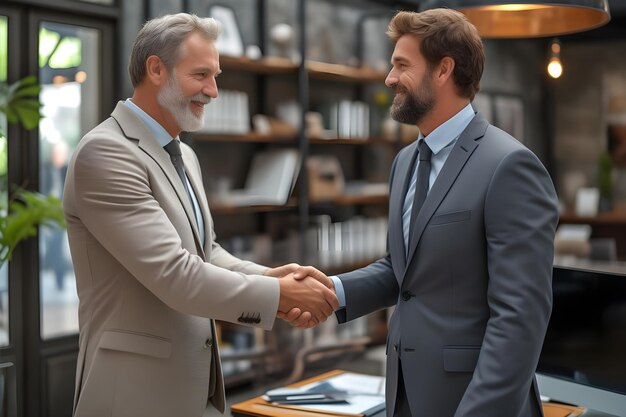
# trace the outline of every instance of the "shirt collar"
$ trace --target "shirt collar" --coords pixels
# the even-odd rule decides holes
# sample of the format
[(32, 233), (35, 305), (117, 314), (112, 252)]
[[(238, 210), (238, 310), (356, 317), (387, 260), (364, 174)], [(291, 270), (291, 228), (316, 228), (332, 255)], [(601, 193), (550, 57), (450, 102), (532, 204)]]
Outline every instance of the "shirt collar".
[(441, 150), (454, 143), (469, 124), (475, 115), (474, 111), (470, 103), (452, 117), (432, 131), (428, 136), (424, 137), (422, 133), (419, 133), (418, 140), (424, 139), (434, 155), (438, 154)]
[(166, 131), (164, 127), (160, 124), (142, 109), (138, 106), (129, 98), (124, 101), (124, 104), (132, 110), (139, 118), (150, 130), (153, 134), (160, 145), (162, 147), (166, 146), (169, 142), (173, 140), (170, 134)]

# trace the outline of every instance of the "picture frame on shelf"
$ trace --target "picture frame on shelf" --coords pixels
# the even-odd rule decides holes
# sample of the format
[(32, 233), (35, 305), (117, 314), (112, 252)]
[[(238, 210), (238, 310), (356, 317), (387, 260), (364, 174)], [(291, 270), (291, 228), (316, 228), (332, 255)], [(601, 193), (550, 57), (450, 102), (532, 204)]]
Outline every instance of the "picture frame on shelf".
[(521, 97), (513, 95), (493, 95), (493, 108), (494, 112), (493, 117), (493, 124), (508, 133), (523, 144), (524, 142), (525, 119), (524, 108), (524, 103)]
[(209, 12), (210, 16), (219, 22), (222, 31), (216, 43), (217, 48), (219, 53), (223, 55), (234, 56), (234, 57), (243, 56), (244, 52), (244, 47), (243, 40), (236, 17), (235, 10), (229, 6), (221, 5), (214, 5), (210, 7)]

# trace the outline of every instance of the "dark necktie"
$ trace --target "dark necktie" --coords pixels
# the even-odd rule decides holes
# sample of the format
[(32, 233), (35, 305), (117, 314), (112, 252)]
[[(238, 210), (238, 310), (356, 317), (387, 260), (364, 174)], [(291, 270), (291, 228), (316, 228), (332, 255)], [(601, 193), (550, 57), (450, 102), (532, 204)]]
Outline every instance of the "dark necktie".
[(418, 144), (418, 154), (419, 162), (417, 175), (415, 195), (411, 213), (409, 241), (410, 242), (417, 216), (426, 198), (429, 187), (429, 181), (431, 166), (431, 159), (432, 151), (423, 139)]
[[(174, 139), (167, 144), (164, 148), (169, 154), (173, 165), (175, 168), (185, 190), (186, 191), (193, 210), (193, 201), (187, 183), (183, 161), (181, 148), (178, 140)], [(195, 217), (195, 209), (193, 211)]]

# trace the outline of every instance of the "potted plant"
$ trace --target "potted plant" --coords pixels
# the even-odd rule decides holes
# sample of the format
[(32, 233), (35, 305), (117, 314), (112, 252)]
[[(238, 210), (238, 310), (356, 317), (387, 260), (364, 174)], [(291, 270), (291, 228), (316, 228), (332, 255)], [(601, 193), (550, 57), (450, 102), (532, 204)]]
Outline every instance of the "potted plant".
[[(54, 225), (65, 229), (65, 224), (61, 202), (53, 196), (44, 196), (37, 192), (27, 191), (20, 187), (14, 187), (6, 205), (9, 191), (7, 165), (7, 138), (5, 132), (6, 124), (19, 124), (28, 129), (36, 128), (41, 117), (39, 110), (41, 106), (38, 97), (41, 88), (38, 84), (36, 78), (31, 76), (18, 81), (10, 85), (0, 81), (0, 266), (10, 260), (16, 246), (23, 240), (29, 237), (36, 236), (40, 225)], [(0, 415), (2, 410), (11, 410), (15, 403), (1, 394), (8, 391), (5, 384), (15, 384), (14, 375), (12, 379), (8, 370), (13, 366), (12, 362), (0, 361)], [(7, 289), (0, 286), (0, 292)]]
[[(65, 228), (65, 224), (61, 202), (53, 196), (44, 196), (39, 193), (25, 190), (16, 186), (9, 198), (8, 207), (4, 203), (6, 199), (2, 198), (0, 202), (0, 265), (9, 260), (15, 248), (22, 240), (36, 235), (38, 226), (43, 225), (54, 225)], [(0, 81), (0, 116), (4, 115), (8, 124), (19, 124), (28, 129), (36, 128), (41, 117), (39, 111), (41, 104), (37, 98), (41, 89), (35, 77), (29, 76), (10, 85)], [(0, 126), (0, 140), (6, 141), (5, 131)], [(0, 176), (6, 176), (6, 165), (0, 168)]]

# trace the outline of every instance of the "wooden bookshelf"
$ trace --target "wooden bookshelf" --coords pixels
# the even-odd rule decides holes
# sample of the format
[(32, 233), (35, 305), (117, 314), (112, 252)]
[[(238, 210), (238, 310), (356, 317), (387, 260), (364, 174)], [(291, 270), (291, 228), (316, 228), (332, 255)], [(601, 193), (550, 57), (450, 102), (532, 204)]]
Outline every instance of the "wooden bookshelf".
[(333, 275), (337, 275), (348, 272), (356, 270), (367, 266), (381, 258), (383, 257), (366, 259), (356, 262), (349, 263), (341, 265), (329, 267), (324, 270), (325, 273), (330, 276)]
[(288, 211), (297, 207), (297, 197), (291, 197), (285, 205), (268, 205), (246, 206), (235, 206), (222, 203), (215, 201), (209, 201), (209, 206), (212, 214), (233, 214), (256, 213)]
[(310, 138), (308, 142), (312, 144), (335, 145), (353, 145), (360, 146), (376, 144), (383, 144), (393, 146), (395, 146), (395, 142), (385, 139), (381, 137), (357, 138), (348, 139), (344, 138), (330, 137), (328, 138)]
[(385, 81), (387, 74), (367, 67), (361, 67), (357, 68), (343, 65), (326, 63), (313, 61), (306, 61), (306, 67), (311, 78), (316, 79), (330, 81), (348, 82), (359, 83), (368, 82), (372, 83)]
[[(382, 82), (386, 79), (387, 73), (366, 67), (352, 67), (344, 65), (327, 63), (315, 61), (306, 61), (306, 66), (309, 76), (314, 79), (356, 83), (371, 82)], [(223, 70), (235, 70), (267, 75), (276, 74), (296, 74), (299, 68), (297, 64), (286, 58), (272, 57), (268, 57), (257, 60), (252, 60), (246, 57), (234, 57), (225, 55), (220, 57), (220, 65)]]
[(615, 224), (626, 225), (626, 211), (613, 211), (611, 212), (603, 212), (599, 213), (595, 216), (579, 216), (570, 212), (561, 214), (559, 218), (560, 223), (588, 224), (593, 225), (608, 225)]
[(268, 75), (275, 74), (296, 74), (299, 66), (288, 59), (276, 57), (268, 57), (257, 60), (252, 60), (246, 57), (235, 57), (222, 55), (224, 56), (220, 56), (220, 65), (222, 70), (235, 70)]
[(296, 139), (295, 135), (282, 136), (268, 135), (263, 135), (255, 133), (241, 134), (213, 134), (197, 132), (190, 134), (194, 141), (205, 142), (226, 142), (249, 143), (276, 143), (295, 144)]
[(337, 206), (364, 205), (384, 205), (388, 203), (388, 195), (384, 194), (385, 195), (344, 195), (335, 199), (331, 200), (321, 201), (311, 201), (311, 207)]

